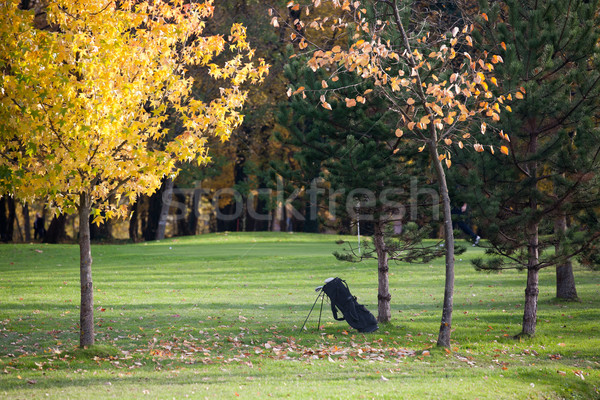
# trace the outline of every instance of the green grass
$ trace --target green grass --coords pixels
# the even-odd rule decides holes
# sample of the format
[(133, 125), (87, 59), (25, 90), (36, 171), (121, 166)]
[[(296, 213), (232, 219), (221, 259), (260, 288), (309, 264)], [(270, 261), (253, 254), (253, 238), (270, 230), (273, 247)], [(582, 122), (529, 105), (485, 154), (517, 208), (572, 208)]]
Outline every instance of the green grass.
[(322, 330), (317, 330), (318, 304), (303, 332), (298, 331), (317, 296), (313, 289), (329, 276), (342, 276), (358, 299), (376, 314), (376, 263), (351, 264), (338, 261), (332, 256), (337, 236), (295, 234), (249, 233), (245, 234), (216, 234), (132, 245), (96, 245), (92, 247), (97, 347), (78, 350), (78, 312), (79, 294), (78, 247), (70, 245), (0, 245), (0, 397), (9, 399), (196, 398), (270, 398), (511, 399), (600, 399), (600, 274), (577, 268), (576, 277), (581, 302), (567, 303), (554, 300), (554, 277), (551, 269), (541, 272), (537, 335), (534, 339), (517, 341), (511, 337), (520, 331), (525, 274), (514, 271), (490, 274), (475, 272), (468, 260), (483, 254), (481, 249), (471, 247), (457, 259), (453, 344), (449, 350), (435, 348), (443, 293), (443, 259), (424, 265), (397, 264), (391, 267), (393, 322), (371, 335), (358, 334), (344, 323), (334, 321), (326, 304), (322, 314)]

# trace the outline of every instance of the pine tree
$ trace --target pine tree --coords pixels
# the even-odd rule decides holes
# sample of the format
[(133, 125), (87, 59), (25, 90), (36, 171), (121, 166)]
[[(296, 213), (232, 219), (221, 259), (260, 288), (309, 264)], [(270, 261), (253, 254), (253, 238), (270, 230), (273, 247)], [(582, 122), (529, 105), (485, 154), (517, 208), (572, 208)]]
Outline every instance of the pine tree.
[(485, 269), (516, 268), (527, 270), (523, 324), (521, 335), (535, 335), (536, 325), (539, 271), (549, 266), (564, 266), (572, 257), (588, 250), (600, 235), (594, 219), (583, 220), (599, 203), (597, 176), (600, 166), (600, 132), (596, 124), (597, 108), (600, 103), (600, 51), (597, 46), (600, 36), (597, 2), (552, 0), (534, 1), (507, 0), (482, 6), (488, 23), (481, 19), (484, 29), (480, 41), (504, 57), (504, 63), (497, 65), (496, 72), (505, 91), (511, 90), (513, 97), (519, 100), (512, 103), (512, 112), (502, 116), (497, 127), (511, 133), (510, 157), (480, 153), (474, 159), (475, 167), (462, 178), (474, 190), (464, 199), (470, 203), (489, 240), (488, 253), (495, 256), (487, 260), (475, 260), (476, 267)]

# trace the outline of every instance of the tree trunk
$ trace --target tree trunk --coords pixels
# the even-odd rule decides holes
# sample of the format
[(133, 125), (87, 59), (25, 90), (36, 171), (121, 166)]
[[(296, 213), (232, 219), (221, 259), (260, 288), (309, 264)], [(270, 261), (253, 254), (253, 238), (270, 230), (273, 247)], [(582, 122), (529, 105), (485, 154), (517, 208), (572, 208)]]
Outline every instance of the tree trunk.
[[(572, 263), (571, 260), (567, 260), (556, 267), (556, 297), (560, 299), (569, 300), (578, 300), (578, 298), (573, 271)], [(566, 215), (560, 215), (555, 221), (555, 228), (556, 242), (555, 251), (557, 255), (563, 254), (563, 241), (564, 235), (567, 229)]]
[(139, 210), (138, 212), (139, 204), (139, 197), (131, 207), (131, 215), (129, 223), (129, 237), (134, 243), (139, 240), (138, 221)]
[(63, 241), (67, 238), (66, 231), (66, 214), (54, 215), (48, 228), (45, 233), (43, 240), (44, 243), (48, 243), (55, 244), (59, 243)]
[(381, 323), (389, 322), (391, 319), (391, 295), (389, 291), (389, 276), (388, 255), (385, 246), (382, 227), (380, 223), (376, 223), (375, 226), (375, 230), (373, 240), (377, 255), (378, 265), (378, 315), (377, 320)]
[(157, 240), (161, 240), (165, 238), (166, 225), (172, 198), (173, 187), (174, 183), (172, 178), (166, 177), (164, 184), (164, 190), (162, 193), (162, 198), (161, 207), (155, 239)]
[(26, 243), (31, 241), (31, 225), (29, 213), (29, 208), (27, 203), (23, 203), (22, 208), (24, 229), (25, 239)]
[(438, 188), (442, 203), (443, 210), (445, 243), (445, 284), (443, 306), (441, 322), (437, 343), (438, 346), (449, 347), (452, 327), (453, 300), (454, 288), (454, 236), (451, 212), (451, 205), (445, 173), (437, 151), (437, 138), (433, 132), (433, 139), (428, 143), (438, 182)]
[(529, 268), (527, 275), (527, 286), (525, 292), (525, 302), (523, 319), (522, 332), (517, 336), (534, 336), (535, 334), (537, 318), (537, 304), (539, 292), (538, 282), (539, 272), (539, 268)]
[(192, 209), (188, 217), (188, 230), (190, 235), (196, 235), (198, 230), (199, 214), (199, 207), (201, 203), (202, 197), (202, 192), (199, 190), (194, 190), (192, 194), (191, 205), (192, 203)]
[(86, 347), (94, 344), (94, 329), (93, 306), (92, 260), (91, 251), (89, 218), (91, 210), (90, 196), (83, 192), (80, 196), (79, 213), (79, 236), (80, 258), (80, 275), (81, 293), (80, 316), (80, 347)]
[(12, 197), (7, 196), (8, 204), (8, 223), (7, 228), (8, 226), (8, 241), (12, 241), (13, 240), (14, 228), (16, 217), (16, 202), (14, 198)]
[(0, 198), (0, 239), (4, 242), (9, 242), (13, 240), (13, 236), (14, 226), (16, 216), (15, 201), (12, 197), (5, 195)]
[(518, 336), (535, 336), (537, 317), (537, 306), (539, 291), (538, 281), (539, 279), (539, 230), (537, 221), (529, 224), (527, 230), (529, 235), (528, 252), (527, 283), (525, 291), (525, 299), (522, 331)]
[(556, 267), (556, 272), (557, 286), (556, 297), (560, 299), (575, 301), (579, 299), (577, 293), (575, 281), (571, 259)]

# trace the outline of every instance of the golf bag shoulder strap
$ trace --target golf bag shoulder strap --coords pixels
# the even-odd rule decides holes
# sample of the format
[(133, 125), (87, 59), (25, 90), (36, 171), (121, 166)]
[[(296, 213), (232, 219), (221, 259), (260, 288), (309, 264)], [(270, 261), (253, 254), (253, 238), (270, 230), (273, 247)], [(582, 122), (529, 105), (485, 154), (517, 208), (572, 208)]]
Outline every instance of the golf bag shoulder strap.
[(333, 316), (335, 320), (340, 321), (341, 321), (345, 320), (344, 316), (340, 317), (338, 317), (337, 308), (334, 303), (331, 303), (331, 307)]
[[(340, 321), (345, 320), (352, 327), (356, 329), (360, 332), (372, 332), (378, 329), (378, 325), (376, 319), (368, 310), (365, 306), (358, 303), (356, 297), (351, 294), (346, 282), (339, 278), (334, 278), (326, 283), (322, 288), (329, 298), (331, 302), (331, 308), (334, 319)], [(342, 313), (342, 318), (338, 314), (338, 309)]]
[[(339, 278), (336, 278), (323, 287), (324, 290), (330, 299), (333, 318), (339, 321), (351, 319), (357, 320), (359, 319), (355, 304), (356, 298), (350, 292), (346, 281)], [(338, 308), (341, 304), (345, 305), (344, 310), (340, 309), (343, 315), (339, 318), (337, 312)]]

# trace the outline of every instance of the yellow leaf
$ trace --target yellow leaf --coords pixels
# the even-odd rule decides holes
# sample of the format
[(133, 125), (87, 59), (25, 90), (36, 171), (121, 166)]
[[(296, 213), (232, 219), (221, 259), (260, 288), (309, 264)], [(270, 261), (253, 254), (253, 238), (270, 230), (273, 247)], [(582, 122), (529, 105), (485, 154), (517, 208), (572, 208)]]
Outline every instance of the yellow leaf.
[(418, 152), (421, 152), (425, 149), (426, 145), (424, 145), (418, 148)]
[(339, 53), (341, 51), (341, 47), (338, 45), (337, 45), (333, 47), (331, 51), (334, 53)]
[(516, 92), (515, 95), (516, 98), (519, 99), (523, 99), (524, 97), (522, 93), (520, 92)]
[(444, 141), (446, 145), (450, 145), (452, 144), (452, 140), (449, 138), (445, 138)]
[(501, 146), (500, 149), (501, 153), (502, 153), (506, 155), (510, 154), (509, 153), (509, 150), (507, 146)]
[(451, 166), (451, 160), (448, 158), (446, 158), (445, 161), (447, 168), (450, 168)]
[(505, 108), (508, 112), (512, 112), (512, 108), (511, 107), (507, 105)]
[(497, 81), (497, 79), (495, 77), (491, 77), (490, 81), (496, 86), (498, 86)]

